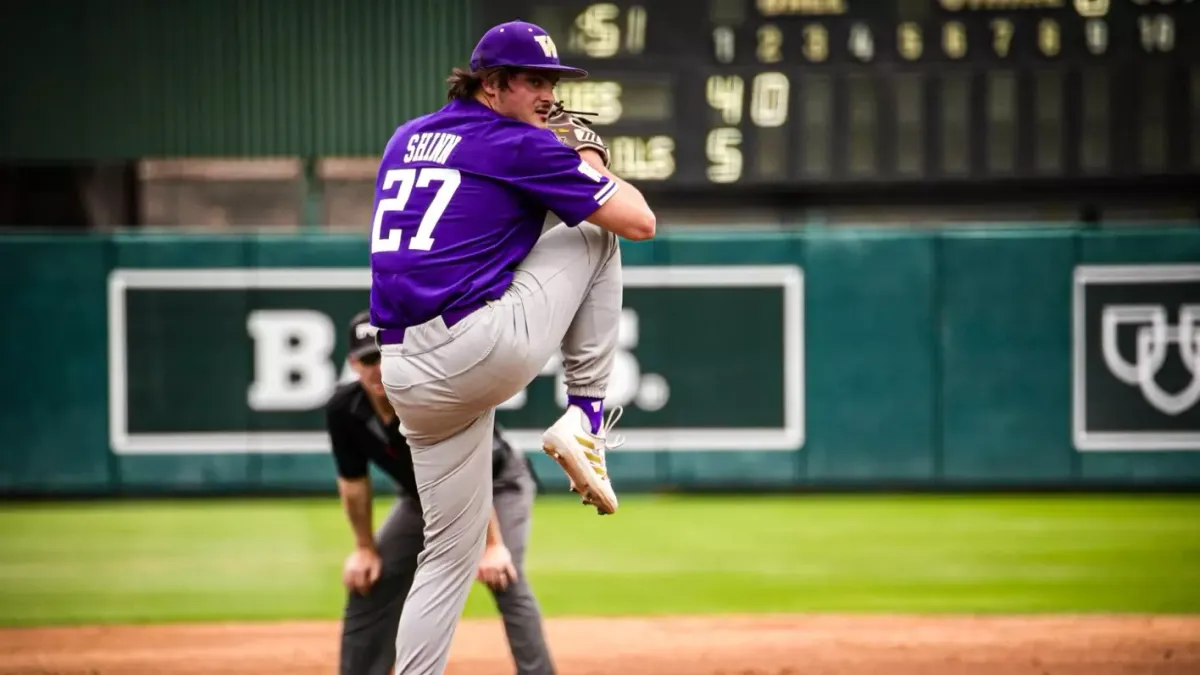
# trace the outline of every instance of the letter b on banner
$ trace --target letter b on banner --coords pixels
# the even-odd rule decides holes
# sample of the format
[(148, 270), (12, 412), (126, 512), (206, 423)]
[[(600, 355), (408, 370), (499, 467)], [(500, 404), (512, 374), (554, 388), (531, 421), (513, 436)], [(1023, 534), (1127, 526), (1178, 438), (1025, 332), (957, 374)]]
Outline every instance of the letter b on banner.
[(246, 327), (254, 341), (254, 379), (248, 390), (248, 404), (255, 410), (287, 410), (315, 408), (325, 403), (336, 382), (337, 372), (331, 360), (335, 344), (335, 329), (329, 317), (320, 311), (298, 310), (260, 310), (249, 313)]

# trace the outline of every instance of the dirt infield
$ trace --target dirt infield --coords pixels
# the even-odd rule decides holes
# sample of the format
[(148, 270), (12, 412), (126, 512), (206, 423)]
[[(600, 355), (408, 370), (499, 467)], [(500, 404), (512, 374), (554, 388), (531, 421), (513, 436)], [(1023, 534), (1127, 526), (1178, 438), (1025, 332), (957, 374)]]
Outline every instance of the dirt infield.
[[(1200, 673), (1200, 617), (961, 617), (809, 616), (612, 619), (559, 619), (548, 622), (547, 630), (560, 675), (919, 675), (1107, 675)], [(4, 675), (284, 675), (334, 675), (337, 625), (331, 622), (230, 625), (16, 629), (0, 631), (0, 672)], [(450, 675), (510, 675), (512, 671), (499, 620), (472, 620), (463, 622), (454, 641)]]

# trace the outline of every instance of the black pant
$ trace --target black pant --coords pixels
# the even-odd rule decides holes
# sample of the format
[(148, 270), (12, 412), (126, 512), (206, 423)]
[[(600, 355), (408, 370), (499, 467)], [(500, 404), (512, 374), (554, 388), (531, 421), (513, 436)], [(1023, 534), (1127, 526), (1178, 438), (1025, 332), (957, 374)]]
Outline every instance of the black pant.
[[(394, 664), (396, 634), (400, 616), (416, 570), (418, 556), (423, 547), (423, 518), (416, 501), (402, 494), (376, 534), (376, 545), (383, 563), (380, 578), (365, 597), (354, 592), (348, 593), (343, 616), (340, 662), (340, 675), (389, 675)], [(555, 675), (543, 633), (540, 609), (526, 577), (523, 562), (529, 535), (535, 484), (525, 475), (518, 483), (521, 489), (495, 492), (493, 499), (505, 544), (511, 553), (519, 578), (504, 591), (491, 591), (503, 619), (507, 638), (518, 675)]]

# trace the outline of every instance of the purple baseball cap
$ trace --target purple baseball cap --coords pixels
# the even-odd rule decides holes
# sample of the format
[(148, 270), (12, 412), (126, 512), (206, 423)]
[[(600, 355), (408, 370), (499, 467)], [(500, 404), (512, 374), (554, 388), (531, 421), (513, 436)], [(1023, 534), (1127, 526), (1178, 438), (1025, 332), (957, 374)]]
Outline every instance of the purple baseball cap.
[(585, 70), (560, 64), (557, 48), (547, 32), (535, 24), (517, 20), (495, 26), (486, 32), (475, 47), (470, 60), (470, 70), (475, 71), (487, 68), (504, 66), (517, 68), (547, 70), (557, 72), (564, 78), (584, 78), (588, 76)]

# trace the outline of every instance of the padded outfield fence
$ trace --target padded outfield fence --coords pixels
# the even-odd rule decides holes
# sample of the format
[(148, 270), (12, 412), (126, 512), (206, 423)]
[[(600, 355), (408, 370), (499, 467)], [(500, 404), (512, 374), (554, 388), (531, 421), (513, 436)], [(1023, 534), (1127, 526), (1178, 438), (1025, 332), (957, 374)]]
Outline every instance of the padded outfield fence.
[[(626, 306), (610, 404), (622, 403), (627, 444), (608, 461), (623, 489), (840, 487), (1200, 486), (1200, 231), (1188, 228), (1095, 230), (1021, 227), (953, 230), (811, 230), (792, 233), (664, 234), (656, 241), (625, 246)], [(343, 325), (368, 301), (367, 239), (328, 235), (86, 234), (6, 237), (0, 247), (0, 290), (5, 294), (0, 484), (7, 493), (257, 492), (334, 489), (332, 467), (321, 428), (320, 405), (336, 381), (345, 377)], [(533, 456), (549, 488), (565, 487), (561, 473), (537, 451), (537, 437), (564, 400), (551, 362), (543, 376), (505, 406), (498, 417)]]

